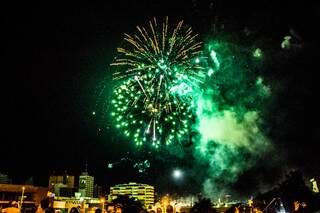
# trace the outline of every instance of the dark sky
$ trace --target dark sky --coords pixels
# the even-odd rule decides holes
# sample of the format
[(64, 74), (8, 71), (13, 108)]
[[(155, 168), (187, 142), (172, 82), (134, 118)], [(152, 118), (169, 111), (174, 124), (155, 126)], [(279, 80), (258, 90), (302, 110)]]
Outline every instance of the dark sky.
[[(13, 2), (3, 8), (5, 12), (3, 35), (5, 35), (4, 61), (5, 65), (2, 69), (2, 118), (0, 160), (0, 172), (9, 174), (17, 182), (21, 182), (33, 175), (36, 184), (47, 185), (47, 175), (53, 171), (62, 172), (67, 169), (70, 173), (79, 174), (87, 160), (89, 172), (95, 176), (100, 184), (108, 184), (135, 179), (139, 180), (137, 175), (127, 175), (116, 170), (111, 172), (106, 168), (106, 163), (117, 161), (128, 151), (132, 151), (128, 145), (120, 145), (111, 129), (97, 135), (98, 122), (91, 114), (95, 109), (102, 79), (108, 80), (108, 67), (114, 56), (116, 47), (121, 43), (122, 33), (132, 31), (137, 24), (143, 24), (153, 16), (162, 17), (167, 15), (174, 20), (184, 19), (199, 33), (204, 34), (210, 30), (210, 21), (216, 15), (219, 21), (225, 23), (225, 31), (236, 32), (248, 26), (257, 31), (262, 35), (280, 43), (283, 36), (289, 33), (290, 27), (298, 33), (306, 47), (292, 59), (292, 63), (286, 62), (270, 72), (267, 77), (277, 89), (271, 106), (268, 126), (271, 139), (285, 160), (283, 167), (303, 169), (309, 175), (319, 175), (320, 154), (318, 150), (320, 133), (318, 96), (317, 92), (318, 60), (316, 49), (318, 34), (320, 8), (319, 4), (297, 3), (290, 1), (269, 1), (265, 0), (249, 2), (225, 0), (205, 1), (170, 1), (148, 0), (138, 1), (121, 0), (117, 1), (103, 1), (92, 3), (46, 1), (18, 3)], [(208, 8), (212, 1), (213, 9)]]

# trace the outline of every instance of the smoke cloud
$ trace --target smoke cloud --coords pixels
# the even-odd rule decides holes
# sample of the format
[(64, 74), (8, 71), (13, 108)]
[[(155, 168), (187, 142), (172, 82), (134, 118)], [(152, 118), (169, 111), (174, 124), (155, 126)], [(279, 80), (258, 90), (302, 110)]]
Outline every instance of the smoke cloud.
[[(233, 44), (220, 42), (211, 42), (208, 46), (213, 63), (207, 68), (215, 71), (203, 92), (196, 100), (197, 108), (196, 112), (197, 118), (194, 128), (198, 135), (194, 140), (194, 156), (199, 163), (207, 166), (206, 176), (203, 181), (203, 191), (206, 196), (213, 198), (218, 198), (232, 190), (227, 186), (233, 185), (242, 173), (252, 167), (261, 154), (270, 148), (270, 143), (261, 128), (263, 122), (263, 118), (260, 113), (263, 109), (263, 100), (270, 96), (271, 92), (270, 88), (264, 84), (263, 79), (254, 68), (251, 69), (249, 65), (250, 61), (255, 62), (248, 57), (253, 54), (242, 52), (242, 48)], [(214, 50), (215, 54), (211, 54)]]

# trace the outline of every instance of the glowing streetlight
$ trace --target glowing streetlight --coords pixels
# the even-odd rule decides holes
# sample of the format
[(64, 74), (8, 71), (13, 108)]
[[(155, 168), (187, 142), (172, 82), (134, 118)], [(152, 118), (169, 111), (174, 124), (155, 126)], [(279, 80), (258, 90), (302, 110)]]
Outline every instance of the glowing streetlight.
[(104, 213), (104, 208), (105, 198), (101, 198), (100, 201), (100, 202), (102, 205), (102, 213)]
[(24, 195), (25, 190), (25, 186), (23, 186), (22, 189), (22, 193), (20, 203), (19, 209), (23, 208), (22, 207)]

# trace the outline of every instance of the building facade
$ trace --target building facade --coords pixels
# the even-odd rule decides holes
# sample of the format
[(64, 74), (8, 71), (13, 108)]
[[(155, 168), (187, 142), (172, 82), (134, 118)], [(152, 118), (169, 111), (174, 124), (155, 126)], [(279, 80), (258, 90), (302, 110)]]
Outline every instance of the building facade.
[(83, 172), (79, 177), (79, 192), (80, 192), (82, 197), (93, 197), (94, 185), (94, 177), (89, 175), (88, 176), (88, 172)]
[(69, 188), (74, 188), (74, 182), (75, 178), (76, 177), (72, 176), (66, 174), (64, 175), (53, 175), (49, 177), (49, 187), (56, 184), (62, 184)]
[(120, 195), (126, 195), (130, 197), (135, 198), (142, 202), (146, 207), (154, 205), (154, 187), (150, 185), (138, 183), (136, 183), (130, 182), (132, 183), (124, 184), (119, 184), (112, 187), (110, 187), (110, 199), (114, 200), (115, 199)]
[(104, 196), (103, 192), (102, 187), (96, 184), (94, 186), (93, 193), (93, 197), (96, 198), (103, 197)]
[(55, 194), (57, 196), (65, 196), (64, 192), (74, 191), (74, 182), (75, 178), (76, 177), (65, 174), (63, 175), (53, 175), (49, 177), (49, 190)]
[(66, 213), (71, 211), (69, 210), (74, 207), (78, 208), (79, 207), (81, 208), (81, 212), (90, 213), (94, 213), (96, 208), (101, 208), (103, 203), (101, 202), (99, 198), (95, 198), (67, 197), (58, 197), (58, 196), (54, 198), (53, 204), (53, 208), (58, 209), (60, 209), (62, 213)]

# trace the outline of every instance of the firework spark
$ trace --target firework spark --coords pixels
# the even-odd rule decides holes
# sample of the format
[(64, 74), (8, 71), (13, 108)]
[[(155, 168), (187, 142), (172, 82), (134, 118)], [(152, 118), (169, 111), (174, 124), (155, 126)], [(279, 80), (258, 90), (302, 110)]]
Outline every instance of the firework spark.
[(112, 99), (113, 108), (112, 115), (116, 121), (116, 127), (122, 129), (124, 134), (133, 139), (137, 146), (149, 142), (157, 148), (161, 144), (170, 144), (174, 141), (181, 141), (185, 139), (190, 129), (190, 123), (193, 117), (192, 104), (193, 95), (203, 80), (205, 76), (201, 55), (201, 42), (197, 42), (198, 35), (193, 33), (191, 28), (184, 25), (182, 20), (172, 29), (168, 24), (168, 17), (160, 24), (155, 18), (149, 22), (147, 27), (136, 26), (137, 31), (134, 35), (124, 34), (125, 47), (116, 48), (119, 55), (111, 65), (114, 67), (113, 79), (118, 83), (114, 90), (113, 101)]

